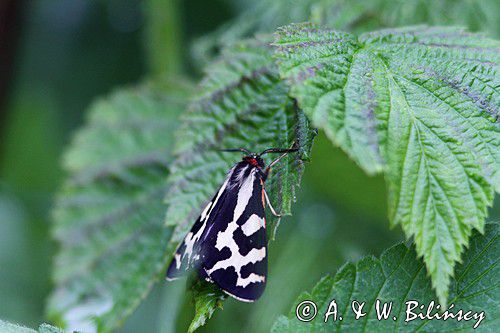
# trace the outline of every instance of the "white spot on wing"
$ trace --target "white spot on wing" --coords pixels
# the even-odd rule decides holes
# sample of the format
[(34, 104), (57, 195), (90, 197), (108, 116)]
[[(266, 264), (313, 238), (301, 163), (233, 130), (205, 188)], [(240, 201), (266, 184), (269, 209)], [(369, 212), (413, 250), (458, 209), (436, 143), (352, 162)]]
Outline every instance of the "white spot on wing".
[(256, 232), (261, 228), (264, 227), (264, 219), (255, 214), (254, 214), (250, 216), (250, 217), (241, 227), (243, 232), (246, 236), (250, 236)]
[(212, 202), (209, 202), (206, 206), (205, 208), (201, 214), (200, 220), (204, 221), (206, 217), (208, 212), (212, 205)]
[[(193, 232), (189, 232), (186, 237), (184, 241), (185, 242), (186, 248), (182, 256), (183, 259), (186, 255), (188, 257), (188, 261), (190, 261), (194, 245), (194, 244), (199, 237), (193, 236)], [(203, 231), (205, 227), (205, 223), (200, 229), (199, 231), (203, 232)], [(201, 233), (197, 233), (200, 235), (201, 237)]]
[(261, 282), (265, 282), (265, 277), (254, 273), (251, 273), (248, 277), (244, 278), (238, 278), (237, 285), (238, 286), (240, 286), (244, 288), (249, 284), (252, 283)]
[(177, 253), (174, 256), (176, 267), (177, 270), (180, 269), (181, 263), (181, 255)]

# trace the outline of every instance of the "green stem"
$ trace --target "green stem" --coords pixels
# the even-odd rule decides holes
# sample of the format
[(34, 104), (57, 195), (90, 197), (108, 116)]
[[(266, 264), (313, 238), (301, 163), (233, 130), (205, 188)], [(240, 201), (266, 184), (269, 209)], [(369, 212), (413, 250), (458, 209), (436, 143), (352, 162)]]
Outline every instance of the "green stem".
[(146, 4), (146, 17), (147, 21), (146, 40), (147, 45), (145, 47), (147, 53), (150, 73), (154, 76), (169, 74), (170, 75), (177, 74), (182, 71), (182, 60), (181, 35), (179, 5), (178, 0), (149, 0)]

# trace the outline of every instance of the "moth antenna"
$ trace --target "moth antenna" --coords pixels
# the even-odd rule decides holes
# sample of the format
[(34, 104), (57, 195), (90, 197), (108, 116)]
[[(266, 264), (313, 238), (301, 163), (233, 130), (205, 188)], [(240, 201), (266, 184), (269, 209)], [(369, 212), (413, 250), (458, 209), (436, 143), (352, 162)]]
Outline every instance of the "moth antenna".
[(295, 152), (299, 150), (298, 148), (294, 148), (294, 147), (296, 143), (295, 141), (290, 147), (291, 148), (284, 149), (286, 148), (270, 148), (265, 150), (258, 155), (261, 156), (268, 153), (286, 153)]
[(244, 148), (229, 148), (225, 149), (221, 149), (218, 151), (227, 152), (242, 152), (247, 154), (249, 155), (253, 154), (250, 151)]

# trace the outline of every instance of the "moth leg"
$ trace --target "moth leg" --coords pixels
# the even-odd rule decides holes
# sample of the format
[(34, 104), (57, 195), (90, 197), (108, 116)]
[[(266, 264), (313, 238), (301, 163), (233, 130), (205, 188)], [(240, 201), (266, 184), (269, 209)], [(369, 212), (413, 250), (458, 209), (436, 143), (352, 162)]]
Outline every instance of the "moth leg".
[(269, 166), (267, 166), (264, 172), (267, 179), (267, 177), (270, 172), (272, 167), (276, 164), (284, 157), (289, 153), (287, 152), (285, 152), (276, 159), (269, 164)]
[(273, 215), (280, 218), (281, 216), (282, 218), (282, 214), (278, 214), (273, 207), (271, 203), (267, 193), (265, 189), (263, 189), (267, 204), (269, 207)]

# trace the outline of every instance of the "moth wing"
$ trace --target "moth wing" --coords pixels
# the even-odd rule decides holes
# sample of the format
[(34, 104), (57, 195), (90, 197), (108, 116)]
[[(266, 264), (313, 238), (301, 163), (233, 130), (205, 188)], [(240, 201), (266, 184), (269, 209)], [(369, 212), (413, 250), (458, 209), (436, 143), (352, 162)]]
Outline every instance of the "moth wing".
[(207, 232), (216, 221), (216, 217), (220, 208), (224, 206), (224, 203), (227, 197), (227, 192), (228, 184), (234, 171), (234, 167), (228, 174), (225, 181), (211, 201), (207, 204), (191, 229), (177, 248), (173, 258), (166, 272), (166, 278), (168, 281), (177, 279), (185, 275), (191, 269), (199, 265), (203, 256), (202, 249), (202, 240)]
[(239, 300), (251, 302), (257, 300), (264, 292), (267, 276), (267, 238), (266, 234), (263, 189), (263, 182), (256, 168), (251, 168), (251, 172), (241, 180), (241, 186), (227, 192), (227, 196), (223, 205), (204, 243), (205, 255), (199, 272), (208, 280), (215, 283), (226, 293)]

